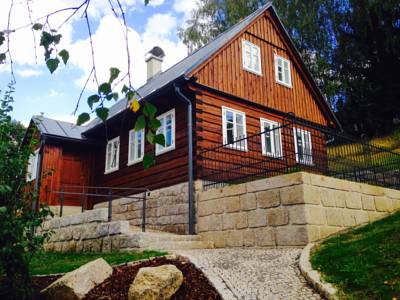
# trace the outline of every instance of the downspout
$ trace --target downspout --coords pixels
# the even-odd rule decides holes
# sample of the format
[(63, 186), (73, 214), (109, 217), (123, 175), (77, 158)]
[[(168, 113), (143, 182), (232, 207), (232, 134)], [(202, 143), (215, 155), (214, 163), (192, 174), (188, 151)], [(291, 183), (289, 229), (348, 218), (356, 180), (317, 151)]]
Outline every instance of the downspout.
[(180, 99), (187, 103), (188, 108), (187, 111), (187, 116), (188, 122), (187, 126), (188, 142), (188, 187), (189, 202), (188, 223), (189, 234), (194, 235), (195, 233), (195, 220), (194, 197), (194, 189), (193, 166), (193, 133), (192, 128), (193, 130), (192, 119), (192, 102), (183, 94), (178, 86), (174, 83), (174, 88), (177, 95)]
[(39, 200), (40, 192), (41, 179), (42, 169), (43, 153), (45, 142), (45, 138), (43, 135), (40, 144), (38, 156), (38, 163), (36, 171), (36, 178), (34, 187), (34, 191), (37, 192), (37, 197), (34, 202), (33, 200), (32, 206), (33, 211), (34, 210), (38, 210), (40, 202)]

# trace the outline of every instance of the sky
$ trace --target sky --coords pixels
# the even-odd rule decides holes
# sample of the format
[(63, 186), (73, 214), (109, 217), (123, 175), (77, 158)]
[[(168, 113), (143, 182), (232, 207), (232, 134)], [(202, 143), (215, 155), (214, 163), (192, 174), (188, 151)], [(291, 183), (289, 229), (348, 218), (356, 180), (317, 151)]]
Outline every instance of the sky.
[[(30, 24), (26, 0), (13, 0), (9, 29), (16, 29), (10, 36), (10, 52), (14, 61), (15, 85), (13, 118), (27, 125), (32, 116), (43, 113), (47, 117), (70, 122), (75, 122), (77, 115), (81, 112), (90, 110), (85, 99), (97, 89), (96, 84), (90, 79), (76, 115), (72, 115), (83, 87), (92, 67), (90, 45), (86, 24), (81, 11), (59, 29), (62, 36), (58, 49), (67, 49), (71, 56), (66, 66), (62, 65), (51, 75), (44, 62), (43, 49), (39, 47), (40, 33), (36, 31), (34, 39)], [(177, 28), (184, 27), (191, 11), (196, 7), (196, 0), (151, 0), (148, 6), (144, 6), (144, 0), (120, 0), (125, 12), (129, 30), (128, 38), (131, 63), (132, 84), (136, 89), (146, 82), (146, 65), (144, 60), (145, 54), (155, 46), (160, 46), (166, 54), (162, 69), (166, 69), (187, 56), (187, 49), (177, 36)], [(110, 67), (118, 67), (124, 74), (127, 70), (127, 58), (125, 42), (121, 25), (110, 8), (108, 0), (91, 0), (88, 13), (91, 26), (97, 76), (100, 82), (108, 81)], [(29, 0), (30, 14), (33, 21), (56, 10), (80, 5), (83, 0)], [(11, 79), (9, 57), (7, 63), (0, 65), (0, 90), (4, 92)], [(9, 10), (12, 0), (1, 0), (3, 2), (0, 12), (0, 31), (7, 29)], [(52, 28), (58, 28), (72, 11), (64, 11), (50, 17), (48, 21)], [(0, 53), (5, 52), (7, 47), (6, 43), (0, 47)], [(38, 23), (44, 23), (43, 19)]]

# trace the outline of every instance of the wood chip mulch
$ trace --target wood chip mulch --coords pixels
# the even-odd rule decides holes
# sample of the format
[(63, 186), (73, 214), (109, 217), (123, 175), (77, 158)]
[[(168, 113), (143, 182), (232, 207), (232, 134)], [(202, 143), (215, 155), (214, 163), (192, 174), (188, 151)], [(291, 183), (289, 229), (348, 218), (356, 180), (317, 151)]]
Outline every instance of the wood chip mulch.
[[(172, 264), (182, 271), (184, 278), (182, 285), (176, 293), (172, 296), (171, 300), (197, 300), (201, 299), (208, 300), (223, 300), (218, 293), (201, 271), (198, 270), (192, 263), (179, 260), (169, 260), (164, 257), (160, 257), (137, 265), (127, 265), (114, 268), (112, 275), (101, 284), (96, 287), (89, 292), (84, 299), (87, 300), (126, 300), (129, 288), (140, 268), (145, 267), (153, 267), (168, 264)], [(58, 278), (58, 277), (48, 277), (34, 278), (35, 287), (39, 291)]]

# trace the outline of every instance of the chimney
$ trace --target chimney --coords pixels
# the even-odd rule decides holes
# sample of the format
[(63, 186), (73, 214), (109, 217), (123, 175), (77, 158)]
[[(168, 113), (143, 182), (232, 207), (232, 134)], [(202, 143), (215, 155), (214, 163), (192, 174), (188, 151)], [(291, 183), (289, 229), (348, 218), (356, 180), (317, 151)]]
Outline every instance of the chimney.
[(164, 56), (165, 58), (165, 54), (164, 52), (160, 47), (156, 46), (148, 52), (145, 57), (145, 61), (147, 64), (147, 81), (148, 81), (153, 77), (161, 72), (161, 67)]

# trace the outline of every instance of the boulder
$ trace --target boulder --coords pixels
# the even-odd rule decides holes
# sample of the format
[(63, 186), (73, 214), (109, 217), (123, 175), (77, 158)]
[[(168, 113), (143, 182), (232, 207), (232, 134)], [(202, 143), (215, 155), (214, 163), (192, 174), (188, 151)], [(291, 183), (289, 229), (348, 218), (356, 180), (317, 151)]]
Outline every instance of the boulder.
[(73, 271), (68, 273), (41, 291), (41, 293), (44, 299), (70, 300), (81, 299), (93, 288), (97, 285), (101, 283), (111, 275), (113, 271), (111, 266), (103, 259), (99, 258), (84, 265)]
[(145, 267), (140, 269), (129, 289), (128, 296), (128, 300), (165, 300), (170, 299), (173, 294), (179, 289), (183, 281), (183, 275), (181, 271), (173, 265), (164, 265), (157, 267)]

